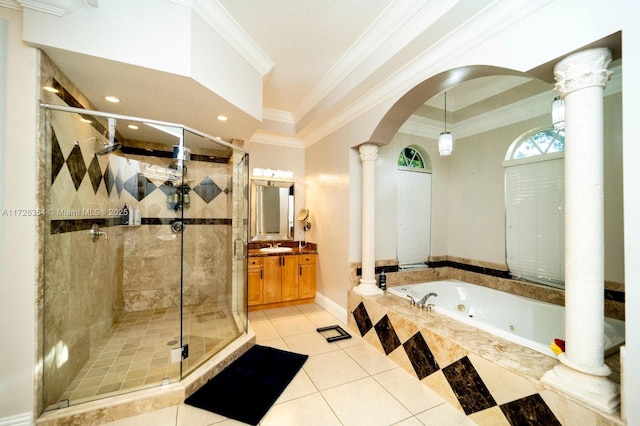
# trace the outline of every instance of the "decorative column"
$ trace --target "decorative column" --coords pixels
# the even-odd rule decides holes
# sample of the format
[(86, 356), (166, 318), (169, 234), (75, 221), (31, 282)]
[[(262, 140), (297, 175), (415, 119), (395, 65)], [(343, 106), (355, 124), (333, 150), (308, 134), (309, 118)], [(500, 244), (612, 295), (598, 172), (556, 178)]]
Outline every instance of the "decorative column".
[(367, 143), (359, 146), (360, 157), (362, 164), (362, 263), (361, 268), (362, 272), (360, 284), (354, 287), (354, 291), (359, 294), (364, 296), (384, 294), (384, 293), (377, 285), (375, 274), (375, 163), (377, 158), (378, 146), (374, 144)]
[(542, 377), (542, 381), (610, 414), (620, 406), (619, 387), (606, 377), (612, 372), (604, 362), (604, 223), (603, 180), (603, 97), (604, 87), (611, 74), (607, 67), (611, 60), (610, 51), (604, 47), (576, 53), (564, 59), (555, 66), (556, 88), (564, 99), (565, 107), (565, 328), (566, 352), (559, 356), (560, 363)]

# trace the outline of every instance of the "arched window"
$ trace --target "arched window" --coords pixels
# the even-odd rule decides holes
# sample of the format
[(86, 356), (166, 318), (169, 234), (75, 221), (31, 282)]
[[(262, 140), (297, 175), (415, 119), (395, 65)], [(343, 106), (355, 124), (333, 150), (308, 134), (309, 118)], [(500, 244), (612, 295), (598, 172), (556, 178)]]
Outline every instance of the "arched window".
[(563, 288), (564, 282), (564, 132), (546, 129), (533, 129), (514, 141), (507, 152), (503, 165), (505, 169), (505, 186), (506, 240), (507, 263), (513, 276)]
[(428, 155), (416, 146), (408, 146), (402, 149), (398, 157), (398, 181), (397, 194), (398, 198), (397, 211), (397, 257), (401, 268), (425, 266), (430, 252), (431, 196), (431, 163)]

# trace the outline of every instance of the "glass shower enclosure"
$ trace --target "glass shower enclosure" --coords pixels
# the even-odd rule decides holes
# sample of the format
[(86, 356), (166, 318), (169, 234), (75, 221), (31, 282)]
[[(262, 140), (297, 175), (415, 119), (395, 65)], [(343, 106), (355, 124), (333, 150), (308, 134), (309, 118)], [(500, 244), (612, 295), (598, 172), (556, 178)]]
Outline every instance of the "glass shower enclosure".
[(49, 410), (179, 381), (247, 330), (246, 278), (247, 216), (248, 154), (237, 146), (180, 125), (48, 104), (42, 106), (45, 117), (45, 207), (41, 219), (44, 239), (42, 325), (42, 408)]

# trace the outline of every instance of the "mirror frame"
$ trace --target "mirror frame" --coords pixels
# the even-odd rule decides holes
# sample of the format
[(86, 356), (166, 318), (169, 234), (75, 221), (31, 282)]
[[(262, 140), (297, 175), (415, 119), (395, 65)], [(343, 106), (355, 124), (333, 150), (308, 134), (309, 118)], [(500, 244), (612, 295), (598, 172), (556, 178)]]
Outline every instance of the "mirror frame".
[[(264, 178), (251, 178), (250, 207), (251, 212), (250, 217), (250, 235), (251, 241), (265, 241), (290, 240), (294, 240), (294, 230), (295, 226), (294, 217), (295, 198), (294, 191), (294, 182), (291, 180), (279, 180)], [(280, 211), (279, 215), (281, 222), (286, 221), (287, 225), (286, 230), (282, 229), (277, 233), (257, 233), (257, 226), (258, 210), (260, 207), (257, 198), (258, 187), (269, 187), (288, 188), (289, 196), (286, 211)]]

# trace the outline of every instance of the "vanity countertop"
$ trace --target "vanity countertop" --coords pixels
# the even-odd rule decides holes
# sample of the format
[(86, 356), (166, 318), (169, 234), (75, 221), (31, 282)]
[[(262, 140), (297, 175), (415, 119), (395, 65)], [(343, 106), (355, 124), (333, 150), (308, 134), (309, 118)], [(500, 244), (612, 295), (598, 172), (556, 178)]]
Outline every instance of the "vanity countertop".
[(301, 249), (298, 248), (298, 242), (285, 243), (281, 243), (279, 247), (287, 247), (291, 248), (291, 251), (283, 252), (278, 252), (270, 253), (259, 250), (262, 248), (268, 247), (268, 244), (262, 243), (253, 242), (249, 244), (248, 256), (251, 257), (279, 256), (285, 255), (318, 254), (317, 245), (312, 243), (307, 243), (307, 246)]

